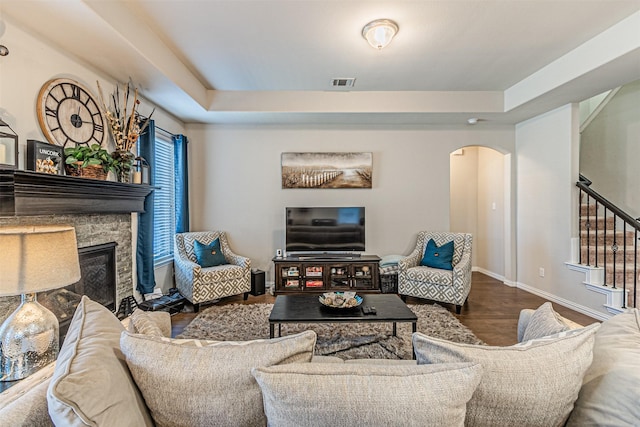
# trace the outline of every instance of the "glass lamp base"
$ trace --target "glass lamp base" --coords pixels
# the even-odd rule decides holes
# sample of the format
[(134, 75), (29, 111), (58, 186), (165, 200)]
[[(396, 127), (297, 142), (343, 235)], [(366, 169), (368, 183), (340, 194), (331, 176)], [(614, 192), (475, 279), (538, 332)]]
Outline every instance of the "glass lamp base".
[(0, 327), (0, 381), (12, 381), (22, 379), (32, 374), (57, 359), (59, 348), (59, 326), (58, 321), (54, 314), (37, 302), (35, 294), (23, 294), (21, 304), (4, 322)]

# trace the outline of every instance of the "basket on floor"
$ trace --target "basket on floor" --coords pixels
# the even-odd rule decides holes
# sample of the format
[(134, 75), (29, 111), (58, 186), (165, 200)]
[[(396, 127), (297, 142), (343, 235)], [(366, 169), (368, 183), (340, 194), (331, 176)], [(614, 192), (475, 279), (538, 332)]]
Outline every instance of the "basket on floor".
[(389, 274), (380, 274), (381, 290), (382, 293), (398, 293), (398, 273), (393, 273)]

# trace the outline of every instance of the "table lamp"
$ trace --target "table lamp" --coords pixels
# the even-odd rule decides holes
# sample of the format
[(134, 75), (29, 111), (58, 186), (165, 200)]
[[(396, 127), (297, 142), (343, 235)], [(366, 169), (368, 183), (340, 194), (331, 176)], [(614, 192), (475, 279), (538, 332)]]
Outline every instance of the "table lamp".
[(76, 282), (81, 278), (75, 230), (72, 226), (17, 226), (15, 227), (0, 227), (0, 296), (21, 295), (21, 305), (0, 325), (0, 381), (12, 381), (24, 378), (56, 360), (59, 349), (59, 324), (54, 314), (36, 301), (36, 292), (42, 292), (66, 286)]

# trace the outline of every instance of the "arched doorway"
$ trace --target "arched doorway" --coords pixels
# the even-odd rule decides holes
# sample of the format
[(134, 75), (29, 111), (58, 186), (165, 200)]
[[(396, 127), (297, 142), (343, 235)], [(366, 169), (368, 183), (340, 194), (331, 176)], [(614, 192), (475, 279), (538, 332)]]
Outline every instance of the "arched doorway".
[(512, 226), (513, 222), (512, 193), (511, 154), (500, 152), (492, 148), (480, 146), (468, 146), (450, 153), (450, 231), (471, 232), (474, 236), (472, 265), (474, 269), (511, 285), (515, 285), (515, 261), (513, 236), (515, 232)]

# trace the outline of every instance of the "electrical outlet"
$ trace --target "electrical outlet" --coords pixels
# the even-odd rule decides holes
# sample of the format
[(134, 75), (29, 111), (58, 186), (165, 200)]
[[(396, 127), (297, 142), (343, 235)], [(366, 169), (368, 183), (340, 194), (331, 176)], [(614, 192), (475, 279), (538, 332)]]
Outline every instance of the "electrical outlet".
[(539, 270), (539, 275), (540, 277), (544, 277), (545, 275), (545, 269), (542, 267), (540, 267)]

